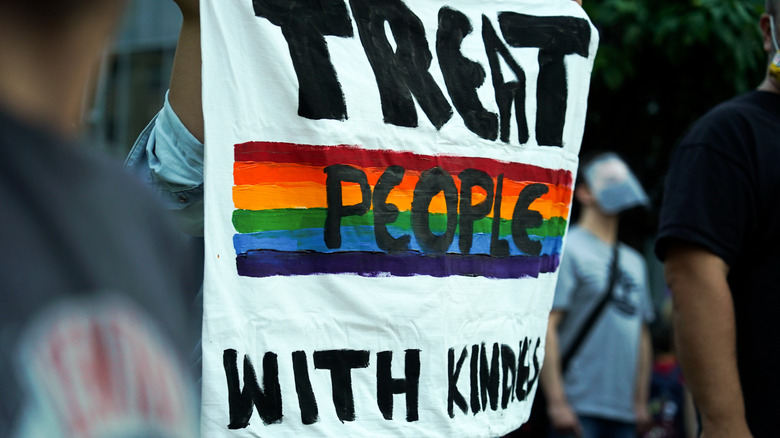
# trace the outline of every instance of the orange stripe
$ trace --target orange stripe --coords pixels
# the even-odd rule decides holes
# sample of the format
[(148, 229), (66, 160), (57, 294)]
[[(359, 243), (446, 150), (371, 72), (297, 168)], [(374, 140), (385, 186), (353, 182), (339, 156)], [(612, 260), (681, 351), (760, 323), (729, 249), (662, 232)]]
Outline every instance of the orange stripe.
[[(237, 186), (233, 187), (233, 199), (236, 209), (257, 210), (293, 208), (327, 208), (327, 201), (324, 186), (316, 183), (301, 183), (294, 186), (286, 185), (269, 185)], [(569, 204), (540, 197), (531, 204), (530, 209), (540, 212), (545, 220), (554, 217), (567, 218), (569, 213)], [(390, 192), (386, 202), (395, 205), (402, 211), (407, 211), (411, 209), (411, 192), (395, 189)], [(350, 205), (359, 204), (362, 200), (360, 188), (357, 184), (345, 183), (342, 188), (343, 205)], [(502, 219), (511, 220), (518, 197), (502, 197)], [(432, 199), (429, 210), (432, 213), (446, 213), (446, 205), (443, 194), (440, 193)], [(475, 196), (474, 205), (479, 202)]]
[[(263, 163), (255, 162), (236, 162), (234, 166), (234, 178), (236, 185), (233, 189), (234, 204), (238, 209), (259, 210), (281, 208), (327, 208), (325, 186), (326, 176), (321, 167), (293, 164)], [(545, 219), (557, 216), (568, 217), (571, 188), (548, 185), (549, 191), (531, 204), (531, 208), (540, 212)], [(401, 210), (410, 210), (414, 189), (418, 182), (420, 173), (415, 171), (407, 171), (402, 181), (389, 194), (386, 202), (394, 204)], [(519, 194), (530, 182), (519, 182), (503, 179), (503, 199), (502, 218), (510, 220)], [(343, 205), (353, 205), (362, 202), (360, 187), (355, 183), (343, 182), (342, 187)], [(361, 168), (366, 175), (369, 184), (373, 189), (386, 168)], [(432, 199), (429, 211), (433, 213), (446, 213), (446, 204), (442, 193)], [(481, 187), (475, 187), (472, 199), (474, 205), (485, 200), (486, 192)], [(460, 179), (453, 178), (456, 188), (460, 191)]]
[[(290, 183), (280, 184), (248, 185), (233, 186), (233, 199), (236, 209), (257, 210), (293, 208), (327, 208), (326, 192), (323, 184), (303, 182), (294, 184)], [(345, 204), (349, 201), (345, 200)]]
[[(283, 163), (235, 162), (234, 167), (234, 185), (274, 184), (288, 182), (312, 182), (325, 183), (326, 175), (322, 167), (305, 165)], [(570, 189), (564, 186), (558, 187), (547, 184), (551, 191), (542, 197), (546, 199), (555, 199), (566, 203), (571, 196)], [(518, 195), (530, 182), (520, 182), (503, 179), (503, 195), (509, 197)], [(419, 180), (420, 172), (412, 171), (407, 171), (403, 179), (397, 188), (412, 191)], [(380, 177), (386, 168), (380, 167), (360, 168), (366, 174), (369, 185), (375, 186)], [(453, 177), (454, 182), (458, 190), (460, 190), (460, 179)], [(475, 192), (480, 191), (480, 187), (475, 187)], [(565, 192), (555, 194), (556, 190)], [(493, 178), (494, 184), (498, 181)], [(483, 200), (484, 196), (478, 199)]]
[[(317, 182), (325, 185), (327, 175), (323, 167), (283, 163), (235, 162), (234, 167), (234, 185), (243, 185), (275, 184), (282, 182)], [(397, 187), (413, 190), (419, 179), (419, 172), (413, 171), (406, 171), (403, 179)], [(386, 168), (360, 168), (366, 175), (369, 185), (375, 186)]]

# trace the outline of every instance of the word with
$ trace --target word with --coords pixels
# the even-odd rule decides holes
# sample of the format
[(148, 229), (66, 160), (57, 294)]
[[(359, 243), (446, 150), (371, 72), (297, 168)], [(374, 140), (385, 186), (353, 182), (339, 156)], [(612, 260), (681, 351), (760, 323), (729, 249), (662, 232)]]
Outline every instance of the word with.
[[(255, 407), (264, 424), (283, 423), (282, 392), (278, 375), (278, 356), (272, 352), (266, 352), (263, 358), (263, 385), (258, 383), (254, 367), (248, 355), (243, 356), (243, 389), (240, 388), (236, 350), (228, 349), (223, 352), (223, 363), (228, 383), (230, 423), (228, 429), (247, 428)], [(410, 350), (405, 351), (405, 378), (395, 378), (391, 375), (392, 351), (377, 352), (377, 405), (385, 420), (393, 420), (393, 395), (406, 394), (406, 421), (413, 422), (419, 419), (418, 410), (420, 367), (420, 350)], [(338, 418), (341, 422), (354, 421), (356, 417), (351, 375), (352, 369), (368, 368), (370, 352), (359, 350), (328, 350), (313, 352), (314, 369), (330, 370), (332, 386), (332, 401)], [(303, 425), (315, 424), (319, 419), (318, 405), (310, 379), (307, 355), (302, 351), (292, 352), (292, 362), (296, 391)]]
[[(529, 136), (525, 111), (526, 74), (507, 48), (539, 48), (538, 62), (536, 134), (538, 145), (561, 146), (567, 105), (568, 87), (564, 57), (570, 54), (588, 58), (591, 32), (588, 20), (566, 16), (539, 17), (513, 12), (498, 12), (498, 24), (506, 44), (499, 37), (493, 25), (486, 16), (482, 16), (482, 37), (489, 64), (499, 115), (486, 110), (477, 95), (477, 90), (484, 82), (487, 74), (480, 64), (465, 57), (461, 51), (462, 40), (474, 30), (468, 17), (462, 12), (443, 6), (439, 11), (435, 46), (439, 65), (450, 98), (466, 127), (481, 138), (494, 140), (509, 141), (511, 109), (515, 107), (519, 144), (527, 144)], [(349, 5), (357, 25), (359, 38), (375, 76), (385, 123), (406, 127), (418, 127), (415, 99), (433, 126), (440, 130), (453, 116), (452, 108), (430, 72), (432, 58), (423, 23), (401, 0), (350, 0)], [(280, 2), (276, 0), (252, 0), (255, 14), (280, 27), (287, 44), (299, 86), (298, 115), (311, 119), (347, 120), (347, 109), (343, 92), (332, 63), (325, 36), (354, 37), (353, 25), (344, 0), (323, 0), (315, 2)], [(515, 80), (505, 81), (498, 57), (503, 59), (515, 76)], [(396, 46), (394, 50), (384, 24), (388, 24)]]
[[(499, 347), (497, 343), (493, 344), (489, 362), (486, 345), (472, 345), (469, 370), (470, 394), (470, 404), (466, 400), (457, 387), (461, 372), (468, 355), (468, 347), (463, 347), (459, 359), (455, 362), (455, 348), (450, 348), (448, 355), (448, 413), (451, 418), (455, 417), (454, 406), (458, 407), (465, 415), (468, 411), (469, 405), (473, 414), (490, 409), (494, 411), (498, 410), (499, 390), (501, 397), (501, 409), (506, 409), (510, 402), (527, 400), (539, 378), (541, 367), (538, 357), (541, 341), (538, 337), (530, 359), (528, 358), (532, 341), (527, 338), (519, 343), (519, 355), (516, 355), (510, 346), (503, 344)], [(533, 376), (531, 376), (531, 367), (533, 367)]]

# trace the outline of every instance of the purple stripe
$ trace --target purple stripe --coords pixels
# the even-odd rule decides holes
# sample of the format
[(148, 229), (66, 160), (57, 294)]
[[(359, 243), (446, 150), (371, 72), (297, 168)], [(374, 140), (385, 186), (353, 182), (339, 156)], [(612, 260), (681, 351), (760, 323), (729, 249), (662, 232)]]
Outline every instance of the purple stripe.
[(269, 250), (253, 250), (237, 256), (236, 261), (239, 276), (256, 277), (286, 276), (321, 274), (354, 274), (367, 277), (374, 277), (388, 275), (402, 277), (425, 275), (436, 277), (459, 276), (477, 276), (500, 279), (506, 279), (530, 277), (536, 278), (540, 273), (550, 273), (557, 269), (560, 259), (559, 255), (543, 255), (538, 257), (516, 256), (504, 258), (496, 258), (485, 255), (462, 255), (458, 254), (426, 255), (414, 252), (400, 253), (356, 252), (321, 253), (313, 252), (284, 252)]

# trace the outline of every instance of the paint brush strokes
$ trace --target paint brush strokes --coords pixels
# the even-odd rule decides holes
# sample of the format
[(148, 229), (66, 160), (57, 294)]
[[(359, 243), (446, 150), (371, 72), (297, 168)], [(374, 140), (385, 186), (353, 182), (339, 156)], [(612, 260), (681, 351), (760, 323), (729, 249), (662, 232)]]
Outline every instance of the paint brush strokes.
[(235, 145), (233, 201), (234, 246), (239, 275), (253, 277), (329, 274), (354, 274), (364, 276), (479, 276), (491, 278), (537, 277), (541, 273), (554, 272), (558, 267), (571, 199), (572, 172), (489, 159), (446, 155), (432, 156), (383, 150), (368, 150), (353, 146), (324, 146), (266, 142), (251, 142)]

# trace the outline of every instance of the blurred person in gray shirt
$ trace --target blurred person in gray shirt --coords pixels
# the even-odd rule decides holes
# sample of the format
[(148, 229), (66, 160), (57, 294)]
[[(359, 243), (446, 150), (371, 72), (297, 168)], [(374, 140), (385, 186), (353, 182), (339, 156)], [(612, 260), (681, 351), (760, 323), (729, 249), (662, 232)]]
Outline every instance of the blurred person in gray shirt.
[(0, 325), (0, 437), (172, 437), (191, 438), (197, 435), (197, 421), (192, 389), (180, 363), (189, 341), (186, 337), (192, 322), (185, 311), (186, 292), (196, 286), (186, 267), (187, 250), (174, 226), (160, 214), (157, 203), (141, 184), (123, 172), (121, 165), (91, 153), (76, 142), (84, 94), (124, 7), (124, 1), (86, 0), (5, 0), (0, 3), (0, 133), (0, 288), (3, 294)]
[(654, 315), (647, 285), (645, 261), (637, 251), (618, 241), (619, 214), (627, 209), (648, 204), (647, 196), (629, 168), (615, 153), (605, 153), (583, 161), (574, 194), (581, 207), (580, 219), (568, 232), (548, 327), (547, 341), (541, 379), (553, 437), (616, 438), (634, 437), (650, 420), (647, 407), (651, 366), (651, 341), (647, 325)]

